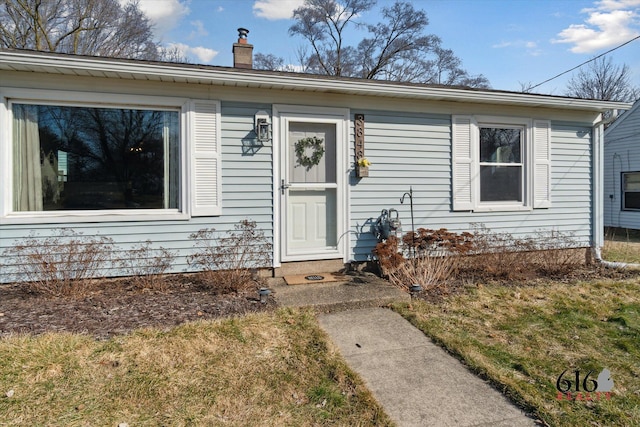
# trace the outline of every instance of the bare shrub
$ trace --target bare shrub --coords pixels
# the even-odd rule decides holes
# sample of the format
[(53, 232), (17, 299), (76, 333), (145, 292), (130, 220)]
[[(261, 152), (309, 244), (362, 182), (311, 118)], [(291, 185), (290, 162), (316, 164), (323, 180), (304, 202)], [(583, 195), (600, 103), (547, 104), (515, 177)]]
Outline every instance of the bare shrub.
[(425, 288), (439, 285), (444, 283), (458, 271), (461, 255), (469, 251), (473, 246), (473, 236), (469, 233), (457, 234), (446, 229), (434, 230), (421, 228), (415, 233), (408, 233), (404, 235), (401, 241), (393, 236), (377, 245), (373, 252), (378, 261), (382, 275), (387, 276), (393, 285), (406, 289), (412, 284), (420, 284)]
[(117, 265), (125, 275), (129, 276), (131, 282), (136, 288), (143, 289), (152, 289), (162, 291), (166, 290), (166, 282), (164, 279), (164, 275), (169, 269), (175, 260), (176, 254), (162, 247), (154, 250), (151, 246), (151, 241), (148, 240), (123, 253), (124, 256), (118, 260)]
[(105, 269), (109, 267), (111, 253), (113, 246), (113, 239), (106, 237), (89, 237), (70, 229), (62, 228), (49, 237), (40, 238), (33, 232), (22, 241), (15, 242), (13, 247), (6, 249), (3, 253), (5, 265), (12, 269), (18, 282), (23, 283), (30, 291), (51, 296), (65, 296), (80, 297), (86, 295), (92, 285), (89, 279), (102, 277)]
[(566, 274), (574, 270), (582, 262), (574, 249), (579, 246), (573, 235), (555, 230), (537, 230), (534, 235), (517, 238), (507, 232), (493, 232), (482, 224), (474, 224), (474, 243), (473, 256), (468, 258), (467, 267), (497, 278), (508, 279), (519, 279), (537, 275), (555, 275)]
[(187, 258), (189, 265), (197, 267), (201, 269), (211, 287), (221, 291), (240, 291), (249, 287), (258, 280), (255, 273), (258, 268), (271, 266), (272, 245), (262, 230), (258, 229), (255, 221), (243, 220), (236, 224), (234, 230), (226, 232), (224, 236), (219, 236), (213, 228), (206, 228), (190, 235), (189, 238), (194, 241), (196, 252)]
[(529, 264), (526, 243), (523, 239), (517, 239), (509, 233), (504, 232), (498, 233), (491, 230), (483, 224), (473, 224), (474, 246), (473, 255), (468, 258), (466, 264), (467, 268), (481, 272), (482, 274), (504, 279), (515, 279), (525, 277), (531, 269)]
[(383, 242), (378, 243), (372, 252), (377, 259), (381, 274), (384, 276), (388, 276), (389, 272), (401, 266), (406, 261), (400, 249), (400, 240), (393, 236), (391, 236)]
[(416, 256), (414, 257), (435, 256), (446, 254), (463, 254), (467, 253), (473, 249), (473, 234), (466, 232), (460, 234), (452, 232), (445, 228), (437, 230), (419, 228), (415, 233), (406, 233), (403, 237), (403, 252), (405, 257)]
[(413, 284), (420, 284), (425, 289), (441, 286), (446, 286), (446, 281), (456, 274), (459, 266), (460, 256), (451, 253), (450, 255), (430, 256), (407, 260), (396, 268), (389, 270), (388, 276), (391, 283), (406, 290)]
[(532, 262), (542, 274), (554, 276), (566, 274), (574, 270), (580, 265), (584, 263), (584, 253), (574, 249), (580, 246), (572, 233), (564, 233), (556, 230), (536, 231), (536, 234), (530, 238), (530, 249), (535, 252)]

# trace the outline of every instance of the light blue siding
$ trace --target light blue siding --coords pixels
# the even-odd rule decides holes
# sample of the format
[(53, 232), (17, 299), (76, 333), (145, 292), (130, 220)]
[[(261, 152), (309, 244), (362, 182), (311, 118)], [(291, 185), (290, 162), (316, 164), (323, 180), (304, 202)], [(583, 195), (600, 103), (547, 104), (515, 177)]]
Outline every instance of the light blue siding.
[(352, 175), (350, 186), (351, 200), (351, 258), (358, 261), (369, 259), (376, 241), (370, 230), (382, 209), (398, 209), (404, 232), (411, 229), (410, 208), (407, 197), (404, 204), (400, 204), (400, 198), (413, 187), (415, 229), (422, 227), (432, 229), (446, 228), (454, 232), (472, 231), (473, 224), (483, 224), (495, 232), (507, 232), (517, 236), (530, 235), (539, 230), (556, 230), (574, 235), (581, 246), (589, 246), (591, 231), (591, 135), (589, 124), (552, 122), (551, 148), (552, 152), (552, 208), (518, 212), (453, 212), (451, 202), (451, 116), (434, 114), (394, 114), (377, 111), (357, 111), (365, 115), (365, 155), (372, 163), (368, 177), (357, 179)]
[(622, 194), (621, 173), (626, 172), (640, 172), (640, 101), (630, 111), (619, 118), (620, 123), (615, 123), (604, 134), (604, 226), (634, 229), (640, 229), (640, 211), (622, 211)]
[[(259, 229), (263, 230), (269, 239), (273, 241), (272, 148), (270, 143), (262, 147), (249, 150), (245, 147), (253, 138), (253, 122), (255, 113), (260, 110), (270, 111), (270, 105), (222, 102), (222, 117), (222, 215), (218, 217), (194, 217), (188, 220), (129, 222), (71, 223), (53, 226), (44, 224), (32, 225), (0, 225), (0, 253), (26, 237), (32, 231), (42, 239), (51, 236), (54, 230), (61, 227), (70, 228), (87, 236), (107, 236), (113, 239), (119, 250), (125, 251), (148, 239), (153, 240), (153, 247), (163, 247), (178, 254), (172, 271), (178, 272), (190, 270), (185, 258), (192, 252), (193, 243), (188, 236), (202, 228), (214, 228), (222, 234), (228, 230), (233, 230), (235, 225), (244, 219), (256, 221)], [(0, 283), (12, 280), (9, 269), (3, 267), (0, 276)], [(117, 270), (107, 274), (118, 274)]]

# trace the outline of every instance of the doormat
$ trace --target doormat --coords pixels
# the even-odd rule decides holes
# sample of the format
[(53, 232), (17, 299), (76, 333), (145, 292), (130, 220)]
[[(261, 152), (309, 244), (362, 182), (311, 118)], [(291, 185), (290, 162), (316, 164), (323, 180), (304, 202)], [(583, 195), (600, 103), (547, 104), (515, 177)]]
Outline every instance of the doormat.
[(340, 275), (336, 275), (331, 273), (321, 273), (317, 274), (295, 275), (289, 276), (285, 276), (284, 279), (287, 285), (297, 285), (319, 283), (336, 282), (345, 280), (344, 276)]

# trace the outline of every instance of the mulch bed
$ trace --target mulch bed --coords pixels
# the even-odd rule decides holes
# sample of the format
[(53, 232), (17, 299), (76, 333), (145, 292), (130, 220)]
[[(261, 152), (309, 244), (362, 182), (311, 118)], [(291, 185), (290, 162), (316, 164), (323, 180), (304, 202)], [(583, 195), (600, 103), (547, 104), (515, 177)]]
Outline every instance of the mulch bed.
[[(25, 286), (14, 284), (0, 285), (0, 337), (18, 333), (40, 334), (51, 331), (88, 334), (98, 339), (107, 339), (115, 335), (127, 333), (135, 329), (147, 327), (169, 328), (189, 321), (222, 318), (256, 312), (272, 310), (278, 305), (271, 296), (266, 304), (259, 303), (256, 288), (237, 292), (221, 290), (206, 283), (199, 275), (175, 274), (166, 276), (162, 289), (141, 289), (125, 278), (117, 279), (106, 279), (96, 282), (93, 289), (84, 297), (51, 297), (31, 292)], [(497, 283), (508, 286), (533, 286), (552, 280), (569, 284), (583, 280), (614, 279), (620, 280), (636, 278), (640, 281), (640, 272), (590, 267), (583, 267), (556, 278), (529, 276), (516, 279), (484, 277), (480, 274), (473, 277), (461, 277), (446, 284), (427, 289), (417, 297), (436, 304), (478, 283)]]
[(105, 279), (96, 284), (94, 289), (84, 297), (51, 297), (29, 292), (25, 286), (14, 284), (0, 286), (0, 337), (18, 333), (40, 334), (51, 331), (88, 334), (98, 339), (106, 339), (118, 334), (126, 333), (138, 328), (149, 327), (169, 328), (190, 321), (220, 318), (274, 309), (276, 305), (272, 298), (265, 304), (260, 303), (255, 289), (236, 292), (217, 292), (214, 287), (205, 286), (195, 275), (177, 275), (167, 276), (163, 289), (139, 289), (126, 279)]

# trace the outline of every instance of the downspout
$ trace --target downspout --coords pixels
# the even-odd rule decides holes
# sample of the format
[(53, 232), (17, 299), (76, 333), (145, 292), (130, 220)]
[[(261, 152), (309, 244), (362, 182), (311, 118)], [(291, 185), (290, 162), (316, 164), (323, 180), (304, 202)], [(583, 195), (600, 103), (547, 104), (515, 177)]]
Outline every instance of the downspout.
[(615, 119), (615, 115), (613, 114), (607, 119), (603, 120), (601, 114), (593, 125), (592, 136), (593, 190), (592, 217), (593, 223), (592, 230), (592, 244), (591, 248), (592, 256), (598, 264), (608, 268), (623, 269), (640, 269), (640, 264), (607, 261), (602, 258), (601, 249), (604, 244), (604, 226), (603, 222), (604, 206), (603, 200), (604, 196), (603, 155), (604, 151), (604, 125), (609, 123)]

